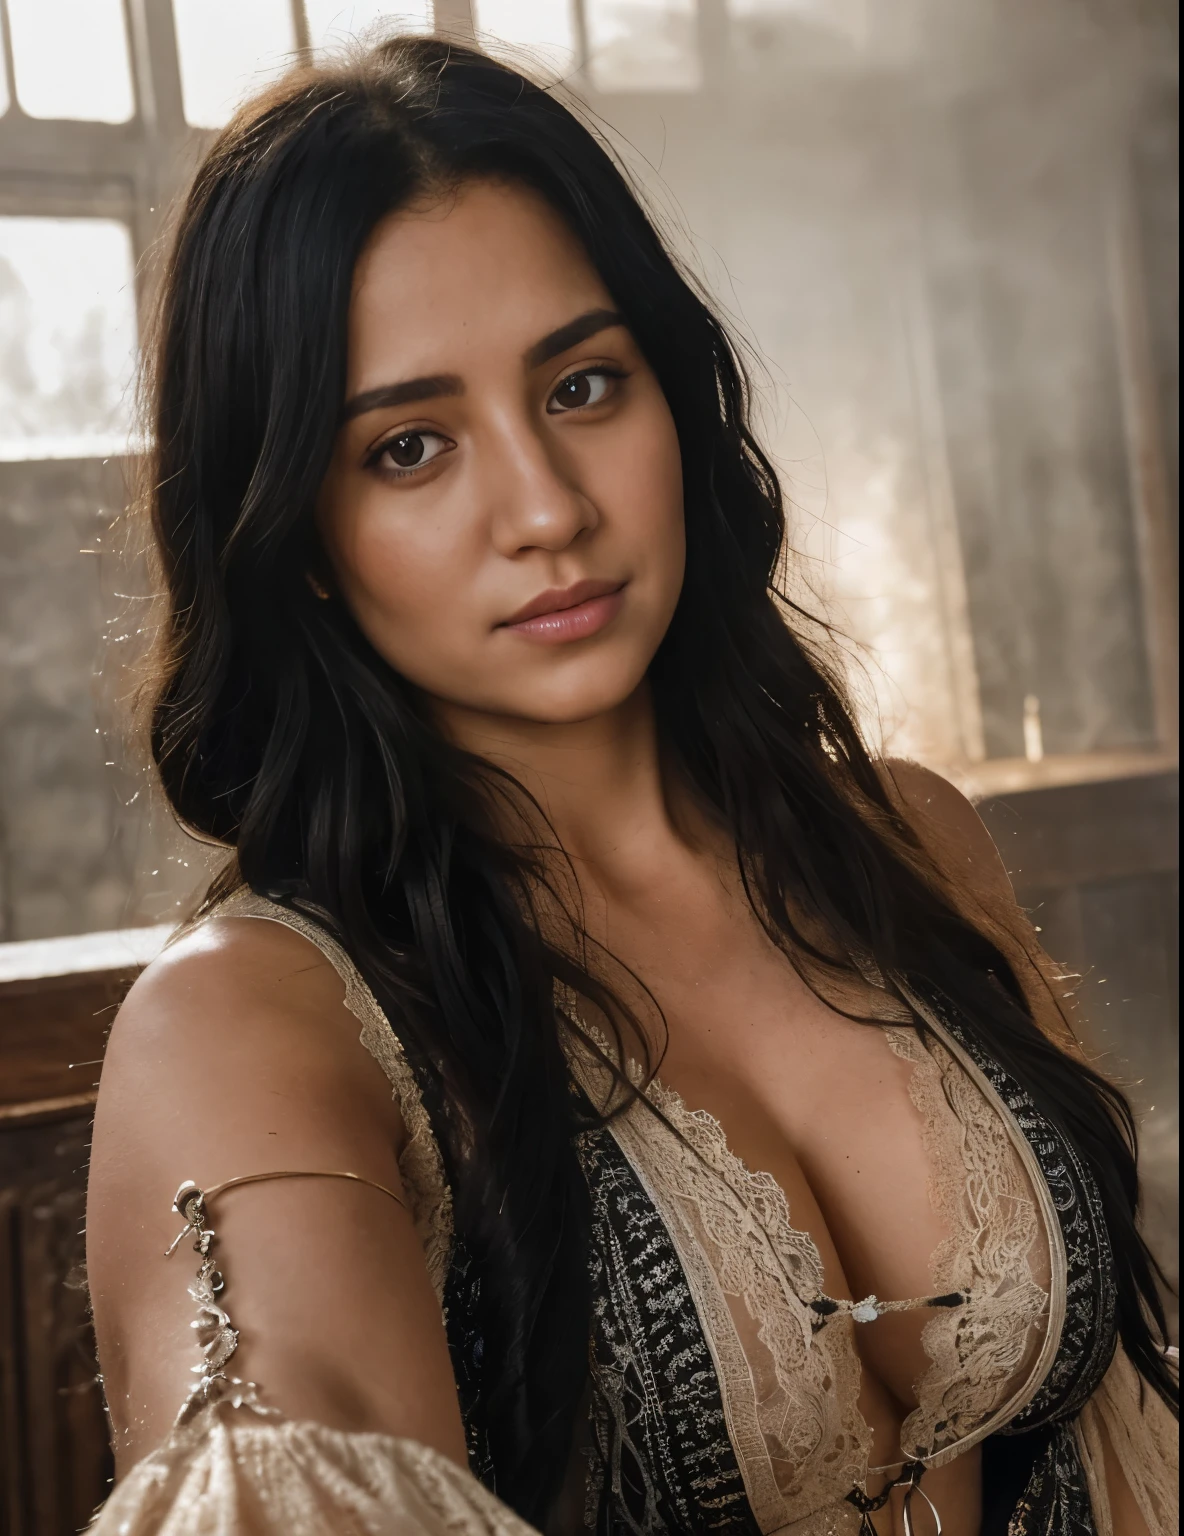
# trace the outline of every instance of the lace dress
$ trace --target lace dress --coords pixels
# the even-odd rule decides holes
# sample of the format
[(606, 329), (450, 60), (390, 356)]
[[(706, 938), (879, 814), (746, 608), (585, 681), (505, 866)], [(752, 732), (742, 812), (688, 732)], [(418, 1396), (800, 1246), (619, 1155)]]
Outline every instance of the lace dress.
[[(1104, 1433), (1153, 1536), (1175, 1530), (1178, 1476), (1175, 1421), (1116, 1346), (1116, 1296), (1098, 1193), (1087, 1171), (1018, 1085), (946, 1019), (913, 1000), (929, 1031), (886, 1027), (887, 1046), (911, 1065), (910, 1093), (924, 1125), (933, 1197), (950, 1235), (932, 1258), (933, 1295), (910, 1302), (836, 1302), (824, 1296), (821, 1258), (810, 1236), (793, 1228), (786, 1197), (771, 1175), (751, 1172), (730, 1150), (718, 1122), (654, 1081), (642, 1102), (580, 1140), (579, 1154), (592, 1202), (591, 1377), (584, 1528), (608, 1535), (853, 1536), (867, 1526), (870, 1431), (858, 1408), (860, 1368), (854, 1333), (886, 1311), (926, 1305), (922, 1343), (929, 1363), (901, 1432), (901, 1458), (921, 1473), (984, 1441), (985, 1524), (1013, 1536), (1111, 1536), (1102, 1445)], [(242, 891), (218, 911), (280, 922), (308, 937), (338, 970), (364, 1046), (386, 1072), (409, 1134), (399, 1165), (457, 1366), (472, 1475), (416, 1443), (287, 1421), (230, 1384), (216, 1340), (236, 1337), (213, 1296), (194, 1286), (214, 1340), (206, 1390), (195, 1393), (168, 1442), (133, 1469), (97, 1517), (94, 1536), (201, 1536), (244, 1529), (272, 1533), (494, 1533), (517, 1536), (531, 1529), (499, 1502), (484, 1445), (483, 1399), (472, 1325), (472, 1281), (453, 1244), (450, 1197), (430, 1122), (396, 1035), (345, 952), (308, 916)], [(593, 1053), (578, 1053), (572, 1071), (594, 1102), (609, 1092)], [(1048, 1251), (1049, 1288), (1035, 1282), (1030, 1257)]]

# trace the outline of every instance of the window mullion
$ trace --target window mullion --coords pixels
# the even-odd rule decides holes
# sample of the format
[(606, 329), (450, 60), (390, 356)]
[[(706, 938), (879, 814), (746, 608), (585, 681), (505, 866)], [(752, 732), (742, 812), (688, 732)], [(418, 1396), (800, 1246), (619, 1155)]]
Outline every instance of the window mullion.
[(21, 110), (17, 98), (10, 25), (7, 12), (7, 0), (0, 0), (0, 68), (2, 66), (7, 89), (8, 107), (6, 115), (20, 114)]

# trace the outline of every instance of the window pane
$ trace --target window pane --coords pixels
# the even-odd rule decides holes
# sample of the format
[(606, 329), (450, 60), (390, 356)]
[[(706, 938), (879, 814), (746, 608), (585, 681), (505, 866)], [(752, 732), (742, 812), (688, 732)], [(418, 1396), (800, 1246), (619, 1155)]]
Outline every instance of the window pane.
[(112, 220), (0, 217), (0, 460), (106, 456), (127, 452), (131, 422), (131, 391), (137, 347), (133, 254), (129, 231), (124, 224)]
[(702, 83), (698, 50), (695, 0), (586, 0), (586, 18), (591, 82), (598, 91), (694, 90)]
[(987, 124), (968, 108), (946, 138), (957, 180), (927, 243), (926, 264), (949, 463), (961, 540), (988, 757), (1027, 757), (1125, 749), (1155, 742), (1155, 721), (1142, 609), (1143, 599), (1116, 341), (1114, 282), (1092, 175), (1066, 175), (1065, 149), (1046, 140), (1037, 160), (1031, 120)]
[(289, 0), (173, 0), (185, 118), (193, 127), (218, 128), (226, 123), (240, 102), (294, 62), (296, 43)]
[(866, 35), (869, 21), (867, 0), (727, 0), (726, 8), (729, 15), (738, 17), (753, 16), (777, 16), (794, 17), (804, 24), (843, 35), (852, 41), (862, 41)]
[(122, 0), (7, 0), (17, 99), (25, 112), (37, 118), (62, 118), (112, 122), (127, 122), (135, 111)]
[(509, 44), (515, 50), (527, 49), (545, 70), (567, 73), (575, 66), (577, 49), (574, 17), (569, 0), (474, 0), (474, 18), (479, 40), (496, 51), (498, 43)]
[(315, 50), (338, 47), (353, 37), (376, 38), (399, 32), (430, 33), (434, 25), (432, 0), (376, 0), (305, 0), (305, 11), (311, 44)]

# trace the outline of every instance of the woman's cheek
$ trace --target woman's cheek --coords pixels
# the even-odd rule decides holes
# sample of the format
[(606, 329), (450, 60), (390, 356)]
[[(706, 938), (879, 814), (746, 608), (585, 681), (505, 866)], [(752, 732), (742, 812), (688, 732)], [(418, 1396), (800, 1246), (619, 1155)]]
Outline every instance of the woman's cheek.
[(430, 686), (438, 669), (467, 668), (478, 661), (472, 653), (478, 639), (479, 620), (473, 552), (448, 524), (425, 508), (412, 529), (401, 527), (388, 516), (382, 529), (356, 543), (352, 558), (360, 589), (360, 602), (353, 604), (355, 615), (368, 639), (388, 662), (414, 682)]
[(661, 415), (651, 421), (649, 412), (610, 444), (598, 445), (584, 465), (583, 487), (615, 534), (637, 546), (668, 534), (671, 524), (681, 520), (681, 467), (676, 444), (672, 455)]
[(352, 546), (344, 553), (357, 579), (365, 586), (371, 603), (396, 615), (431, 607), (450, 582), (459, 580), (463, 553), (457, 546), (457, 529), (444, 510), (419, 491), (403, 492), (388, 489), (358, 521)]

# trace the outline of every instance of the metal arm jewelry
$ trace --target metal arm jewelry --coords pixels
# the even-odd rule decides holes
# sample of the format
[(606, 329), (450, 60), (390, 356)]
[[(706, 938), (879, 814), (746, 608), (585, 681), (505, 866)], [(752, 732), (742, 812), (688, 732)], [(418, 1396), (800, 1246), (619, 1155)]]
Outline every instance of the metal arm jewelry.
[(257, 1182), (289, 1178), (336, 1178), (358, 1182), (376, 1189), (406, 1208), (400, 1196), (387, 1187), (351, 1172), (314, 1170), (283, 1170), (238, 1176), (204, 1190), (191, 1180), (183, 1181), (170, 1207), (184, 1218), (185, 1225), (164, 1255), (170, 1257), (190, 1232), (194, 1234), (193, 1248), (200, 1258), (198, 1271), (188, 1290), (199, 1311), (192, 1325), (202, 1350), (202, 1362), (191, 1369), (197, 1377), (175, 1421), (179, 1428), (208, 1403), (228, 1399), (236, 1407), (247, 1406), (264, 1415), (274, 1412), (258, 1402), (256, 1385), (227, 1375), (225, 1368), (237, 1348), (239, 1335), (217, 1298), (226, 1286), (224, 1278), (211, 1253), (217, 1233), (208, 1224), (209, 1202), (232, 1188)]

